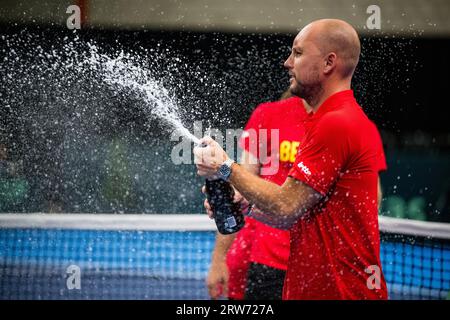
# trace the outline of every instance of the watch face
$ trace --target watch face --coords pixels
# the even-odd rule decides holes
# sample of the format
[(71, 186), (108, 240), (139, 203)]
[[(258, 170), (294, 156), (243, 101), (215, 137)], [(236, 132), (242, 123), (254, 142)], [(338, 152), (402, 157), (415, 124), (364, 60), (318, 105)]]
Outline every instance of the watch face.
[(220, 175), (226, 179), (230, 174), (231, 171), (229, 167), (225, 165), (222, 165), (219, 170)]

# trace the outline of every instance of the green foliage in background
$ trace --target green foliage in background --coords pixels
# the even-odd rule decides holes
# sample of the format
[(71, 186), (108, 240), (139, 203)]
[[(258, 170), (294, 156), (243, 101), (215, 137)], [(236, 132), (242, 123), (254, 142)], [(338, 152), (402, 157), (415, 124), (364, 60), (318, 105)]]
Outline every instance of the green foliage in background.
[(426, 221), (426, 203), (424, 197), (414, 197), (409, 200), (405, 200), (405, 199), (399, 196), (390, 196), (385, 199), (383, 206), (383, 214), (391, 217), (398, 218), (417, 220)]
[(133, 192), (133, 180), (131, 175), (129, 163), (127, 155), (128, 155), (128, 150), (126, 142), (120, 138), (116, 138), (108, 145), (107, 156), (105, 163), (106, 171), (106, 177), (103, 184), (102, 193), (105, 199), (110, 202), (112, 206), (120, 209), (132, 207), (135, 204)]
[(26, 180), (18, 178), (6, 179), (0, 179), (0, 211), (8, 211), (16, 206), (21, 204), (25, 201), (27, 194), (29, 190), (29, 185)]

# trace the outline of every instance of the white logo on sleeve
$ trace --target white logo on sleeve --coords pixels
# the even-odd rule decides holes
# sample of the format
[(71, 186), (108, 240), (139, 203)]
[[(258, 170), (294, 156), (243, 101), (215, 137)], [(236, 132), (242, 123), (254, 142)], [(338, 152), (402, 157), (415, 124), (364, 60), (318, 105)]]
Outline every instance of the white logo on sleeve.
[(302, 163), (304, 162), (300, 162), (299, 164), (298, 162), (298, 166), (305, 174), (310, 175), (311, 175), (311, 171), (310, 170), (307, 166)]

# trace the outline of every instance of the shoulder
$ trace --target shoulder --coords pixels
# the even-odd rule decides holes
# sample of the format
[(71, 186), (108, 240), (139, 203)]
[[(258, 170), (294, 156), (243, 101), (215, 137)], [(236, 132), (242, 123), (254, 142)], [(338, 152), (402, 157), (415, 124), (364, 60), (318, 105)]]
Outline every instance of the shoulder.
[(328, 112), (328, 113), (322, 116), (315, 129), (315, 135), (318, 140), (329, 145), (354, 146), (360, 145), (361, 141), (367, 137), (367, 133), (372, 131), (372, 124), (368, 118), (362, 113), (355, 112), (344, 108), (337, 110)]
[(316, 135), (331, 144), (337, 144), (355, 147), (356, 146), (367, 145), (378, 148), (381, 143), (381, 139), (376, 126), (365, 114), (360, 107), (356, 108), (344, 108), (329, 112), (322, 117), (319, 122), (316, 129)]
[(265, 102), (260, 104), (256, 107), (254, 111), (256, 111), (275, 112), (294, 107), (304, 107), (302, 99), (301, 99), (297, 97), (293, 97), (286, 99), (277, 101)]
[(251, 117), (254, 118), (258, 118), (262, 117), (268, 113), (268, 111), (269, 113), (274, 102), (263, 102), (265, 103), (261, 103), (254, 108), (251, 114)]
[(308, 115), (304, 104), (302, 99), (297, 97), (291, 97), (283, 100), (265, 103), (260, 105), (260, 111), (268, 115), (273, 115), (279, 117), (287, 116), (288, 117), (295, 115), (295, 119), (304, 118)]
[(290, 98), (278, 101), (272, 102), (272, 109), (283, 110), (290, 110), (294, 108), (297, 109), (300, 107), (306, 113), (302, 99), (298, 97), (290, 97)]
[(276, 103), (277, 102), (272, 102), (268, 101), (270, 102), (265, 102), (258, 104), (254, 110), (254, 112), (258, 112), (270, 110)]
[(344, 110), (337, 110), (328, 112), (322, 116), (318, 123), (316, 128), (318, 131), (333, 135), (337, 134), (341, 135), (341, 134), (353, 131), (354, 127), (352, 119), (347, 115)]

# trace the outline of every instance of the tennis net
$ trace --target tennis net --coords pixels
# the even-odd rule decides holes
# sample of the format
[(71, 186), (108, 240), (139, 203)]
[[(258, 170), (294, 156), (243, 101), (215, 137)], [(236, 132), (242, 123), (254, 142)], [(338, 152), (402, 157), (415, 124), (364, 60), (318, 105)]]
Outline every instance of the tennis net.
[[(0, 299), (208, 299), (204, 280), (207, 274), (215, 238), (215, 224), (203, 215), (126, 215), (80, 214), (55, 215), (47, 214), (0, 214)], [(446, 224), (409, 221), (380, 217), (382, 268), (387, 279), (390, 299), (446, 299), (450, 290), (450, 226)]]

